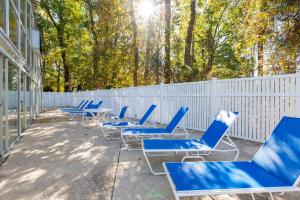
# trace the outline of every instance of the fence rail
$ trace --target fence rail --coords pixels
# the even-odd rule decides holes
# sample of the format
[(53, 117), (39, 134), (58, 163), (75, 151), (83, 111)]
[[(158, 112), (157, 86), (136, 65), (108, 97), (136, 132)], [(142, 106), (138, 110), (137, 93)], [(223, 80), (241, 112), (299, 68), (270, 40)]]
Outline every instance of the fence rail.
[(102, 106), (113, 108), (117, 113), (122, 105), (129, 105), (128, 117), (139, 118), (151, 104), (156, 104), (158, 107), (152, 117), (152, 120), (162, 123), (168, 123), (168, 121), (180, 106), (188, 106), (190, 111), (182, 124), (188, 128), (205, 131), (213, 117), (221, 110), (240, 111), (240, 116), (229, 134), (233, 137), (240, 138), (259, 142), (263, 142), (278, 122), (283, 115), (300, 117), (300, 73), (297, 74), (283, 75), (265, 77), (243, 78), (237, 79), (219, 80), (213, 79), (209, 81), (204, 81), (198, 82), (149, 86), (124, 88), (118, 89), (75, 92), (57, 93), (43, 92), (43, 107), (52, 107), (75, 106), (83, 99), (88, 99), (96, 101), (103, 100), (105, 104)]

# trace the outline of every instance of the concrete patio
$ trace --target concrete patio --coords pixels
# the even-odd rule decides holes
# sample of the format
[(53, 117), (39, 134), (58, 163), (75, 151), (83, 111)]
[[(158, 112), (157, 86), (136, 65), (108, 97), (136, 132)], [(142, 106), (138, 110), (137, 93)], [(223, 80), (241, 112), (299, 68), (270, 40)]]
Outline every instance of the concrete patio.
[[(31, 128), (24, 133), (20, 143), (16, 145), (0, 168), (0, 199), (6, 200), (25, 199), (35, 200), (38, 199), (91, 199), (136, 200), (169, 200), (174, 199), (170, 186), (165, 176), (153, 176), (150, 172), (141, 152), (136, 150), (131, 152), (120, 150), (122, 147), (120, 140), (110, 140), (103, 138), (100, 128), (94, 125), (84, 126), (63, 115), (56, 109), (52, 109), (42, 113), (34, 123)], [(238, 140), (236, 140), (241, 152), (238, 160), (244, 160), (251, 159), (260, 145), (255, 143)], [(217, 196), (205, 196), (198, 198), (186, 198), (186, 200), (190, 199), (221, 200), (244, 200), (251, 199), (250, 195), (221, 195)], [(275, 199), (280, 200), (293, 200), (300, 199), (299, 193), (287, 193), (285, 194), (275, 194)], [(209, 156), (209, 160), (229, 160), (233, 158), (233, 155), (216, 155)], [(255, 196), (258, 199), (268, 199), (268, 195), (260, 194)], [(192, 131), (191, 137), (199, 137), (199, 133)], [(173, 157), (171, 161), (179, 161), (181, 157)], [(158, 164), (163, 160), (152, 160)]]

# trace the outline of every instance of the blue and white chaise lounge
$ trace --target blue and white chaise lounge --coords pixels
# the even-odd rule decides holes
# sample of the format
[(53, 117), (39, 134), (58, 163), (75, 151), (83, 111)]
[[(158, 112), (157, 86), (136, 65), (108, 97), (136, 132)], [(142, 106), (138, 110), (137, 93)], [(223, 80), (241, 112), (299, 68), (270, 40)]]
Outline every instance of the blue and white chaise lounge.
[(62, 110), (62, 112), (67, 113), (77, 112), (81, 112), (88, 106), (94, 102), (92, 101), (86, 100), (88, 101), (86, 101), (77, 109)]
[[(108, 122), (100, 124), (102, 131), (104, 135), (108, 133), (107, 129), (119, 129), (133, 127), (144, 126), (144, 125), (147, 121), (150, 116), (157, 106), (153, 104), (152, 104), (145, 113), (139, 121), (131, 122), (126, 121), (114, 122)], [(118, 139), (120, 138), (119, 136)]]
[(164, 163), (164, 167), (170, 184), (174, 194), (177, 200), (181, 197), (188, 197), (206, 195), (233, 194), (251, 194), (253, 200), (255, 198), (254, 193), (268, 193), (272, 200), (275, 200), (272, 193), (277, 192), (283, 192), (300, 191), (300, 187), (296, 187), (300, 180), (300, 118), (283, 117), (277, 126), (266, 141), (259, 150), (251, 161), (215, 162), (202, 162)]
[(173, 118), (165, 128), (128, 128), (122, 129), (121, 133), (121, 137), (124, 145), (125, 145), (125, 149), (130, 150), (141, 150), (141, 148), (137, 149), (129, 148), (128, 143), (132, 139), (139, 141), (144, 138), (155, 138), (159, 139), (163, 136), (185, 136), (186, 139), (188, 135), (188, 133), (184, 128), (185, 132), (183, 133), (175, 134), (173, 133), (176, 128), (182, 120), (186, 115), (189, 109), (188, 107), (181, 107), (178, 111), (174, 116)]
[(64, 113), (77, 112), (81, 111), (91, 103), (89, 102), (91, 101), (87, 100), (83, 102), (79, 107), (75, 108), (71, 108), (67, 109), (69, 108), (63, 108), (59, 110)]
[[(226, 134), (232, 125), (236, 120), (239, 114), (236, 112), (220, 111), (214, 120), (200, 139), (179, 139), (174, 140), (166, 139), (146, 140), (142, 140), (142, 148), (144, 156), (151, 171), (153, 175), (160, 175), (166, 173), (163, 171), (155, 171), (151, 165), (148, 157), (155, 156), (165, 156), (171, 153), (176, 153), (180, 152), (184, 154), (182, 161), (188, 158), (199, 158), (204, 160), (203, 156), (208, 155), (212, 152), (236, 152), (235, 160), (237, 159), (239, 154), (239, 150), (227, 134)], [(231, 147), (224, 149), (217, 149), (217, 145), (222, 141), (225, 145)]]
[(126, 114), (127, 109), (128, 111), (129, 106), (125, 106), (121, 107), (119, 114), (114, 113), (110, 113), (105, 117), (108, 118), (111, 120), (113, 120), (113, 122), (106, 122), (109, 123), (115, 123), (119, 121), (124, 119)]
[(83, 100), (77, 105), (79, 106), (74, 107), (70, 107), (60, 108), (60, 111), (64, 112), (65, 111), (75, 110), (79, 110), (81, 107), (86, 101), (87, 100)]
[(82, 117), (82, 121), (84, 121), (84, 118), (90, 117), (94, 117), (96, 113), (90, 113), (83, 111), (86, 109), (97, 109), (102, 105), (103, 101), (100, 101), (97, 103), (92, 102), (94, 101), (90, 101), (87, 105), (80, 110), (72, 111), (70, 111), (66, 112), (72, 116), (72, 117), (76, 116), (80, 116)]

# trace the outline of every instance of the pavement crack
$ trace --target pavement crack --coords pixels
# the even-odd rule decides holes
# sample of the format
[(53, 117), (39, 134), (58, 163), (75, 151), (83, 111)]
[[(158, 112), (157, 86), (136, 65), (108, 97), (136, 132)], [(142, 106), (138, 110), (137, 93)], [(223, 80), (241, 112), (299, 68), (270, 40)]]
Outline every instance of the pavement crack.
[(118, 149), (117, 161), (116, 159), (117, 163), (117, 164), (115, 172), (114, 180), (111, 196), (111, 200), (113, 200), (113, 198), (115, 187), (117, 176), (119, 164), (120, 158), (120, 154), (122, 146), (122, 142), (120, 142), (119, 151)]

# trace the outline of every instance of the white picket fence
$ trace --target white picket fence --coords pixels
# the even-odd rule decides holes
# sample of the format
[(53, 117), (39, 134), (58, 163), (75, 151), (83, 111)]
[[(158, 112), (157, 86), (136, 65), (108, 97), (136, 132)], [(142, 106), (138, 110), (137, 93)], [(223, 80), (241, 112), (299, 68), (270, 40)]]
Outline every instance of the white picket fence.
[(263, 142), (281, 118), (283, 116), (289, 116), (300, 117), (300, 73), (295, 74), (264, 77), (242, 78), (236, 79), (203, 81), (199, 82), (160, 85), (106, 90), (85, 91), (81, 92), (57, 93), (43, 92), (43, 107), (53, 107), (76, 106), (82, 99), (87, 99), (96, 101), (103, 100), (104, 102), (103, 106), (113, 108), (117, 113), (122, 105), (129, 105), (128, 117), (138, 118), (142, 116), (147, 108), (152, 104), (156, 104), (158, 107), (152, 115), (152, 120), (162, 123), (167, 123), (180, 106), (187, 106), (191, 109), (182, 124), (188, 128), (202, 131), (206, 130), (210, 122), (217, 113), (221, 110), (228, 110), (240, 112), (240, 116), (230, 132), (231, 137), (240, 138), (253, 141)]

